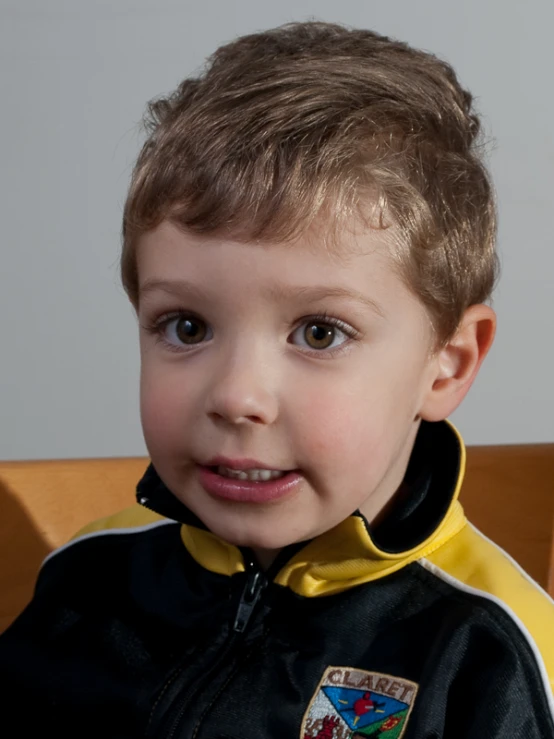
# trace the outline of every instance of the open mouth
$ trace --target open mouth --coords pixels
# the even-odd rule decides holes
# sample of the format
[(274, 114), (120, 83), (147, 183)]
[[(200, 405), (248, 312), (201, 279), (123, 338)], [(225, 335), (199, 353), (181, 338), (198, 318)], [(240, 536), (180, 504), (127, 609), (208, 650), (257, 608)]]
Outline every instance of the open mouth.
[(297, 490), (303, 478), (299, 470), (275, 470), (259, 467), (247, 467), (243, 469), (217, 464), (215, 465), (199, 465), (199, 482), (206, 492), (215, 498), (229, 501), (261, 504), (287, 497)]
[(265, 482), (278, 479), (284, 477), (289, 471), (261, 469), (236, 470), (222, 465), (208, 467), (213, 472), (223, 477), (238, 480), (256, 482)]

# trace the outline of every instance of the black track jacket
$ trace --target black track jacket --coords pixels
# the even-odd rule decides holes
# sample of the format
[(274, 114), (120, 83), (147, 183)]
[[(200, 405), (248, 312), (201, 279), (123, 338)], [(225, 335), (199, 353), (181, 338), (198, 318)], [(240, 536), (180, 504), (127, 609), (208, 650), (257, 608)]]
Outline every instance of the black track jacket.
[(250, 554), (214, 536), (169, 493), (151, 466), (138, 486), (138, 505), (88, 528), (73, 541), (48, 557), (42, 568), (33, 602), (0, 638), (1, 737), (71, 739), (334, 739), (370, 737), (388, 739), (554, 739), (552, 680), (554, 673), (554, 602), (501, 550), (468, 524), (458, 500), (466, 456), (461, 438), (448, 422), (421, 425), (406, 477), (410, 494), (396, 503), (387, 519), (374, 529), (357, 513), (316, 539), (286, 548), (268, 572), (260, 571)]

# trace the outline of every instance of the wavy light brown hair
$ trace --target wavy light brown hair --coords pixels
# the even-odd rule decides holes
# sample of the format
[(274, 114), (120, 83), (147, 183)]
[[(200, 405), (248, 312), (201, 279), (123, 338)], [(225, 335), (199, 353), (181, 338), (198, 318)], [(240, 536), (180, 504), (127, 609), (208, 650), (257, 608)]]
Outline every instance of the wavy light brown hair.
[(493, 191), (481, 157), (480, 122), (472, 106), (472, 96), (460, 84), (452, 67), (434, 56), (368, 30), (350, 29), (332, 23), (297, 23), (242, 37), (216, 50), (199, 76), (185, 79), (173, 94), (150, 103), (144, 120), (149, 135), (136, 163), (124, 211), (121, 268), (123, 284), (134, 306), (139, 305), (135, 250), (137, 238), (166, 219), (189, 231), (251, 242), (291, 241), (306, 231), (320, 215), (340, 242), (340, 232), (350, 218), (358, 218), (368, 228), (390, 228), (396, 235), (391, 253), (404, 280), (426, 305), (440, 343), (453, 336), (466, 307), (489, 299), (497, 274), (495, 205)]

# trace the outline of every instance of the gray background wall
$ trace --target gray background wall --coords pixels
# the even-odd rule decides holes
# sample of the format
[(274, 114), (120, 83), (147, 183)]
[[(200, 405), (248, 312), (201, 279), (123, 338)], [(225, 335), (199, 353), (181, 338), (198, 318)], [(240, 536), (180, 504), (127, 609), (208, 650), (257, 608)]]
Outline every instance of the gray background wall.
[(117, 267), (121, 210), (133, 160), (142, 140), (137, 125), (147, 100), (171, 89), (221, 43), (246, 32), (311, 17), (373, 28), (435, 52), (453, 62), (465, 84), (476, 94), (488, 129), (496, 141), (490, 160), (499, 196), (502, 279), (494, 301), (500, 321), (496, 343), (473, 389), (453, 418), (470, 444), (554, 441), (553, 388), (554, 248), (552, 234), (554, 143), (553, 45), (554, 5), (551, 0), (464, 0), (405, 0), (369, 1), (283, 0), (279, 2), (207, 0), (0, 0), (0, 240), (0, 459), (136, 455), (144, 453), (138, 413), (138, 355), (136, 323), (118, 282)]

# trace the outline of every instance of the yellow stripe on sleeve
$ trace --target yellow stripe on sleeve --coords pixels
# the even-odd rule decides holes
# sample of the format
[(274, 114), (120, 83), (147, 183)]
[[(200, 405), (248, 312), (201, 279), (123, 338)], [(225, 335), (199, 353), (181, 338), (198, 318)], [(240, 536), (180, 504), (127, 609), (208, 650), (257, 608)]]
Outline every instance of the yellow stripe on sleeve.
[(420, 561), (421, 565), (441, 579), (462, 591), (474, 594), (496, 603), (508, 614), (521, 630), (536, 657), (539, 670), (543, 678), (554, 719), (554, 601), (522, 569), (510, 556), (469, 523), (441, 547)]

